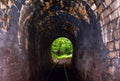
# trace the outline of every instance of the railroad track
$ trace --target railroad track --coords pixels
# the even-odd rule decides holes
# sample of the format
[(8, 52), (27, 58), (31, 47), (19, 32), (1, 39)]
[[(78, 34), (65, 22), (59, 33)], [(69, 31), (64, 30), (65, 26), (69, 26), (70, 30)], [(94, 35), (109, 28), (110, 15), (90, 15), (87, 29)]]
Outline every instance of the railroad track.
[[(54, 64), (49, 72), (47, 77), (45, 81), (78, 81), (74, 76), (74, 75), (71, 70), (69, 66), (68, 68), (68, 65), (64, 64), (63, 65), (59, 65), (59, 62), (55, 63), (57, 64)], [(79, 79), (79, 81), (80, 81), (80, 80)]]

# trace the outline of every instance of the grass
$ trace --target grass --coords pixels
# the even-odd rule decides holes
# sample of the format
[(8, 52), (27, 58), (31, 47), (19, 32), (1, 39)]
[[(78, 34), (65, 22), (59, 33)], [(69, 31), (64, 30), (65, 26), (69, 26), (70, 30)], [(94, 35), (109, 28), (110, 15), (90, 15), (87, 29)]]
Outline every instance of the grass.
[(67, 58), (71, 59), (72, 58), (72, 54), (69, 55), (65, 54), (59, 56), (55, 54), (52, 54), (52, 58), (55, 59), (62, 59)]

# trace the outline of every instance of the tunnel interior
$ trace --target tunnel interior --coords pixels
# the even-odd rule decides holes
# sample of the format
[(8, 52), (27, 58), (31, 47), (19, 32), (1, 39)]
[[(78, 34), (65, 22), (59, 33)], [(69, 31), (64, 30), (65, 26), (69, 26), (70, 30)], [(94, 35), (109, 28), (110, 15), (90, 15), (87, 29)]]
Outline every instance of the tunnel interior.
[[(30, 75), (30, 79), (32, 81), (34, 80), (35, 81), (41, 80), (42, 81), (42, 80), (45, 81), (46, 80), (46, 78), (48, 79), (48, 81), (50, 80), (51, 81), (55, 78), (55, 80), (58, 80), (59, 81), (60, 80), (60, 78), (58, 78), (58, 76), (61, 76), (62, 75), (63, 77), (61, 78), (61, 80), (66, 81), (66, 77), (68, 77), (68, 76), (70, 77), (75, 75), (75, 76), (78, 76), (78, 77), (70, 78), (71, 80), (70, 81), (75, 81), (76, 80), (76, 81), (80, 81), (81, 78), (78, 78), (80, 74), (77, 74), (77, 71), (78, 71), (78, 66), (79, 66), (79, 64), (80, 63), (79, 60), (76, 59), (81, 58), (81, 60), (83, 60), (84, 61), (84, 52), (86, 56), (92, 56), (93, 57), (92, 55), (94, 55), (94, 49), (97, 49), (99, 51), (100, 50), (98, 46), (99, 46), (99, 44), (98, 41), (95, 40), (99, 40), (99, 38), (96, 38), (100, 36), (100, 34), (99, 33), (98, 34), (94, 34), (95, 32), (100, 32), (99, 27), (97, 28), (96, 26), (98, 25), (94, 24), (94, 23), (92, 23), (92, 20), (90, 24), (84, 20), (81, 19), (81, 20), (79, 20), (73, 16), (69, 14), (64, 13), (63, 12), (61, 13), (61, 12), (57, 12), (57, 14), (55, 14), (54, 16), (48, 16), (48, 17), (46, 17), (41, 22), (39, 22), (41, 24), (37, 25), (37, 27), (35, 27), (36, 26), (35, 21), (34, 22), (32, 21), (29, 23), (29, 25), (28, 25), (28, 54), (29, 54), (29, 62), (30, 64), (29, 65), (30, 66), (30, 73), (31, 75)], [(71, 63), (70, 64), (66, 64), (66, 65), (65, 64), (53, 63), (53, 61), (52, 61), (52, 57), (51, 57), (51, 45), (53, 41), (54, 41), (56, 38), (58, 38), (58, 37), (66, 37), (66, 38), (70, 39), (73, 44), (73, 49), (74, 51), (73, 51), (73, 57), (72, 56)], [(69, 75), (67, 76), (65, 75), (65, 67), (67, 71), (69, 72)], [(53, 72), (53, 75), (58, 75), (58, 76), (54, 76), (54, 77), (52, 76), (52, 72)], [(91, 42), (91, 44), (88, 45), (87, 43)], [(51, 72), (51, 68), (53, 71)], [(54, 69), (56, 69), (54, 73)], [(49, 79), (50, 78), (53, 77), (52, 79)], [(82, 70), (82, 67), (81, 67), (81, 70)], [(96, 22), (96, 20), (94, 22)], [(95, 26), (96, 28), (94, 28)], [(95, 47), (93, 45), (95, 45)], [(51, 72), (51, 74), (49, 74)], [(49, 76), (49, 78), (47, 78)], [(64, 80), (63, 78), (65, 78)], [(89, 41), (88, 38), (89, 38)], [(51, 75), (51, 77), (50, 76)]]
[[(29, 41), (30, 46), (29, 44), (30, 61), (32, 61), (32, 62), (37, 64), (34, 64), (34, 67), (33, 64), (30, 65), (32, 66), (30, 66), (32, 70), (30, 71), (33, 71), (35, 74), (31, 73), (32, 74), (34, 74), (30, 76), (34, 76), (35, 79), (36, 77), (36, 72), (38, 72), (38, 80), (40, 77), (44, 78), (42, 77), (46, 75), (47, 72), (47, 75), (50, 70), (53, 65), (54, 67), (54, 64), (52, 60), (51, 53), (51, 45), (54, 40), (59, 37), (66, 37), (70, 39), (72, 41), (74, 49), (75, 50), (76, 40), (75, 33), (73, 32), (78, 31), (78, 28), (74, 29), (76, 28), (74, 27), (69, 23), (68, 22), (66, 23), (62, 23), (65, 21), (60, 21), (62, 20), (54, 17), (51, 17), (54, 19), (50, 19), (47, 21), (50, 23), (46, 23), (45, 21), (45, 25), (46, 26), (42, 25), (44, 29), (43, 31), (40, 30), (39, 32), (39, 30), (34, 32), (34, 34), (32, 33), (32, 35), (30, 35)], [(74, 50), (73, 52), (73, 57), (75, 54), (75, 52)], [(33, 36), (32, 40), (31, 37), (32, 36)], [(52, 21), (48, 21), (50, 20), (52, 20)], [(73, 61), (74, 57), (72, 59)], [(30, 34), (31, 34), (31, 32), (29, 33)], [(59, 18), (61, 18), (60, 16)], [(34, 51), (34, 55), (33, 53)], [(56, 22), (58, 23), (55, 23)], [(72, 65), (72, 62), (71, 63)]]
[[(60, 8), (63, 7), (57, 4), (60, 4), (59, 1), (53, 1), (52, 5), (55, 7), (49, 7), (49, 0), (45, 2), (46, 6), (46, 11), (43, 7), (43, 12), (41, 8), (42, 4), (43, 3), (34, 3), (36, 7), (35, 6), (36, 9), (35, 10), (30, 17), (30, 19), (25, 22), (21, 30), (23, 30), (22, 32), (23, 36), (22, 38), (26, 40), (28, 45), (28, 49), (29, 69), (30, 81), (46, 81), (44, 80), (53, 81), (55, 80), (60, 81), (58, 80), (67, 81), (69, 78), (70, 80), (71, 81), (80, 81), (82, 78), (82, 81), (88, 81), (93, 76), (89, 76), (92, 74), (85, 74), (85, 70), (89, 68), (90, 67), (98, 67), (94, 63), (95, 61), (91, 60), (93, 59), (97, 60), (97, 62), (100, 62), (102, 60), (94, 57), (99, 56), (100, 52), (100, 46), (102, 42), (100, 36), (101, 38), (101, 33), (100, 26), (101, 25), (97, 24), (98, 20), (99, 17), (96, 17), (93, 12), (92, 10), (89, 10), (87, 19), (83, 16), (82, 12), (76, 12), (76, 16), (72, 15), (70, 11), (72, 4), (72, 0), (70, 3), (69, 1), (64, 3), (65, 7), (64, 8)], [(54, 40), (59, 37), (65, 37), (69, 39), (70, 39), (73, 44), (73, 56), (70, 64), (62, 64), (62, 65), (55, 63), (53, 63), (51, 55), (51, 45)], [(85, 5), (86, 9), (86, 10), (90, 8), (89, 7), (83, 0), (82, 4)], [(31, 8), (26, 11), (29, 12), (30, 12)], [(25, 13), (25, 15), (23, 13), (24, 17), (27, 13)], [(84, 76), (88, 77), (87, 78), (87, 80), (86, 79)], [(87, 61), (84, 59), (88, 59), (88, 61)], [(94, 64), (93, 65), (90, 64), (92, 63)], [(58, 76), (62, 76), (61, 78)], [(70, 78), (67, 77), (72, 77)], [(25, 35), (25, 39), (24, 37)], [(67, 73), (68, 71), (68, 75)]]
[[(3, 50), (0, 49), (0, 54), (7, 54), (0, 58), (0, 81), (119, 81), (119, 72), (116, 70), (119, 70), (119, 57), (120, 59), (119, 50), (119, 25), (119, 14), (118, 12), (120, 7), (118, 2), (119, 0), (81, 0), (21, 0), (21, 2), (18, 0), (7, 0), (7, 4), (4, 0), (0, 1), (0, 5), (3, 4), (0, 8), (0, 18), (4, 18), (0, 20), (0, 26), (4, 26), (0, 30), (0, 46), (2, 46)], [(70, 64), (65, 64), (53, 63), (51, 55), (51, 45), (54, 40), (60, 37), (64, 37), (69, 38), (73, 45), (73, 55)], [(118, 14), (118, 16), (115, 15)], [(117, 40), (117, 45), (116, 43)]]

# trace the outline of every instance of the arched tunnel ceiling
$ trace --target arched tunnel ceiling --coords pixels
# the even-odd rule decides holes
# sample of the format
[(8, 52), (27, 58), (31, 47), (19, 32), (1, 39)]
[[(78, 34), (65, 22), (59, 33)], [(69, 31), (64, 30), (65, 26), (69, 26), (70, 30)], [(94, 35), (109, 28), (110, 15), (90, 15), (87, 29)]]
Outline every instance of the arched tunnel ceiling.
[[(35, 65), (36, 64), (40, 64), (36, 62), (42, 62), (43, 65), (50, 61), (44, 61), (46, 57), (49, 53), (50, 52), (45, 49), (49, 50), (48, 46), (50, 46), (50, 41), (54, 40), (54, 38), (61, 36), (65, 36), (71, 39), (74, 43), (75, 48), (76, 46), (73, 60), (75, 60), (74, 64), (78, 71), (76, 72), (80, 73), (81, 71), (83, 78), (84, 78), (88, 77), (88, 81), (92, 78), (95, 79), (90, 81), (113, 81), (114, 77), (120, 81), (119, 76), (120, 72), (118, 72), (119, 68), (119, 60), (120, 56), (119, 52), (120, 48), (120, 23), (119, 25), (120, 19), (120, 0), (0, 0), (0, 46), (3, 49), (0, 49), (0, 53), (6, 55), (4, 59), (1, 55), (0, 63), (4, 60), (6, 61), (2, 66), (1, 70), (6, 70), (6, 65), (8, 65), (7, 68), (11, 70), (10, 72), (4, 73), (7, 75), (0, 75), (1, 78), (2, 76), (2, 81), (7, 80), (10, 76), (11, 80), (8, 81), (28, 81), (30, 80), (23, 80), (24, 78), (23, 77), (29, 76), (26, 66), (28, 67), (32, 66), (33, 70), (30, 72), (36, 77), (36, 71), (38, 74), (39, 74), (37, 65), (33, 66), (34, 65), (26, 65), (26, 62), (28, 62), (27, 58), (29, 57), (33, 58), (35, 54), (38, 55), (34, 57), (40, 58), (39, 57), (43, 60), (35, 59), (31, 60), (29, 63), (33, 63), (31, 61), (35, 61)], [(16, 62), (16, 55), (18, 59), (18, 61), (14, 66), (12, 60), (6, 60), (9, 58), (14, 60), (14, 58)], [(113, 62), (114, 57), (115, 57), (116, 65), (110, 66)], [(30, 53), (29, 55), (25, 54), (25, 50), (27, 50), (28, 48)], [(54, 27), (59, 27), (59, 29), (52, 31)], [(61, 30), (59, 31), (60, 27), (63, 27), (64, 32)], [(19, 76), (15, 78), (17, 79), (12, 78), (11, 77)], [(13, 65), (10, 69), (10, 64), (12, 64)], [(79, 30), (80, 30), (76, 35), (75, 33)], [(36, 32), (37, 28), (39, 29), (37, 33)], [(13, 55), (12, 58), (8, 55)], [(22, 77), (19, 80), (18, 79), (18, 77)], [(52, 29), (50, 30), (46, 30), (50, 28), (49, 27)], [(43, 27), (46, 31), (42, 30)], [(73, 20), (69, 18), (73, 18), (75, 20)], [(18, 67), (15, 70), (14, 67)], [(48, 66), (49, 65), (45, 65), (44, 67)], [(52, 25), (52, 20), (54, 21)], [(66, 27), (68, 29), (64, 30)], [(16, 72), (14, 73), (9, 73), (11, 72)], [(77, 25), (76, 24), (81, 24), (79, 25), (81, 26)], [(31, 53), (30, 51), (32, 48)], [(26, 76), (22, 75), (25, 74)], [(3, 33), (1, 33), (2, 30)], [(37, 47), (37, 49), (34, 48)], [(2, 39), (5, 38), (4, 40)], [(32, 46), (27, 46), (30, 45)], [(116, 68), (116, 73), (115, 71)]]
[[(14, 6), (19, 10), (17, 11), (23, 14), (20, 14), (19, 23), (20, 25), (24, 23), (30, 19), (34, 15), (32, 14), (36, 15), (33, 17), (35, 18), (39, 16), (41, 18), (42, 18), (49, 15), (49, 16), (53, 15), (57, 12), (60, 11), (58, 12), (63, 12), (68, 13), (78, 18), (80, 18), (85, 19), (88, 23), (89, 21), (89, 14), (92, 13), (94, 15), (96, 15), (96, 17), (100, 17), (102, 22), (104, 16), (105, 17), (106, 17), (110, 15), (111, 14), (103, 15), (102, 13), (107, 7), (108, 9), (108, 10), (112, 11), (117, 9), (120, 8), (119, 4), (119, 0), (15, 0), (17, 1), (13, 0), (1, 0), (0, 3), (1, 7), (0, 5), (0, 12), (2, 15), (1, 20), (5, 20), (3, 25), (4, 29), (6, 29), (8, 25), (6, 24), (9, 23), (10, 18), (9, 15), (9, 11), (11, 10), (12, 6)], [(20, 9), (20, 8), (16, 6), (18, 6), (17, 2), (19, 2), (24, 5), (24, 1), (26, 5)], [(114, 7), (110, 5), (115, 4), (117, 5)], [(117, 1), (118, 3), (116, 3)]]

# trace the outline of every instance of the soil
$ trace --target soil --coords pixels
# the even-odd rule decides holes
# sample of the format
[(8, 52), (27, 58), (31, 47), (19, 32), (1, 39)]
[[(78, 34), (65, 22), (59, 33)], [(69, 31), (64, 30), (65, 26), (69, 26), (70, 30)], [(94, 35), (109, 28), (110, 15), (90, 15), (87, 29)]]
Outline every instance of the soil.
[(70, 64), (71, 63), (71, 59), (67, 58), (63, 58), (65, 59), (53, 59), (54, 64), (55, 63), (62, 64)]

